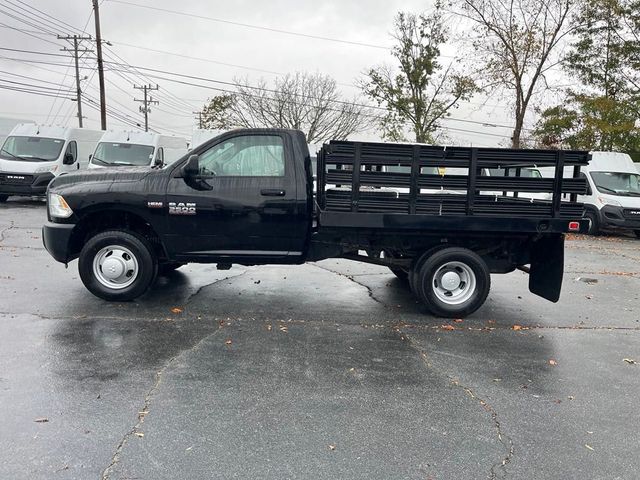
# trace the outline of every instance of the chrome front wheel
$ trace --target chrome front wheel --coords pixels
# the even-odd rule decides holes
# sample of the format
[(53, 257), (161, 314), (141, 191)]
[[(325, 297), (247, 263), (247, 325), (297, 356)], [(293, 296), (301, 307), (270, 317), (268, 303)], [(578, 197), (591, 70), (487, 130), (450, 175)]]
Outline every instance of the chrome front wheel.
[(122, 289), (131, 285), (136, 279), (139, 273), (139, 264), (137, 259), (130, 249), (120, 245), (111, 245), (101, 249), (94, 258), (93, 265), (93, 271), (94, 275), (98, 281), (107, 288), (116, 289)]

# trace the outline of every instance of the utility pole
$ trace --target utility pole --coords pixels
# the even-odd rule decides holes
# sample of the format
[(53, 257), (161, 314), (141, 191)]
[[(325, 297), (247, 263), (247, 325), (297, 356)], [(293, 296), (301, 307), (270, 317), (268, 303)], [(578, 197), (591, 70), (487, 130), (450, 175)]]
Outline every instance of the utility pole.
[(198, 116), (198, 121), (199, 129), (203, 129), (203, 115), (202, 111), (200, 111), (194, 112), (196, 111), (192, 112), (192, 113)]
[(158, 85), (153, 86), (149, 85), (138, 86), (134, 85), (134, 89), (140, 90), (144, 91), (144, 99), (138, 99), (134, 98), (134, 101), (143, 103), (142, 104), (139, 109), (144, 114), (145, 124), (145, 131), (148, 131), (148, 115), (151, 110), (149, 105), (154, 104), (159, 104), (159, 101), (154, 101), (152, 97), (148, 95), (148, 91), (153, 90), (160, 90)]
[(79, 127), (83, 128), (83, 121), (81, 97), (82, 92), (80, 83), (79, 64), (79, 52), (85, 53), (93, 51), (89, 49), (79, 49), (79, 41), (86, 40), (92, 40), (91, 36), (80, 36), (76, 35), (68, 36), (70, 35), (64, 36), (58, 35), (57, 38), (61, 40), (73, 41), (73, 50), (66, 47), (60, 50), (67, 52), (72, 52), (75, 60), (76, 90), (77, 105), (78, 113), (77, 112)]
[(98, 0), (92, 0), (94, 11), (95, 27), (97, 54), (97, 61), (99, 78), (100, 98), (101, 130), (106, 130), (107, 126), (106, 117), (106, 101), (105, 88), (104, 75), (102, 51), (102, 40), (100, 28), (99, 9)]

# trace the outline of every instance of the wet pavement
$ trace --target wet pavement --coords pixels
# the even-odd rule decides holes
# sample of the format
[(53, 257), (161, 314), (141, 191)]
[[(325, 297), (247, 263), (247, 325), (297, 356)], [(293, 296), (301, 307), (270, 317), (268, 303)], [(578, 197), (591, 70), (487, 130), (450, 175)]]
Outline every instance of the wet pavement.
[(189, 265), (160, 280), (153, 290), (137, 302), (116, 305), (93, 297), (79, 281), (76, 261), (66, 267), (53, 261), (41, 246), (40, 229), (46, 213), (43, 202), (11, 201), (0, 206), (0, 479), (471, 479), (494, 478), (535, 479), (634, 479), (640, 477), (640, 241), (625, 237), (573, 238), (567, 244), (566, 276), (561, 301), (555, 305), (528, 293), (526, 274), (495, 275), (487, 305), (461, 323), (426, 315), (401, 283), (384, 268), (334, 259), (302, 266), (235, 267), (225, 272), (206, 265)]

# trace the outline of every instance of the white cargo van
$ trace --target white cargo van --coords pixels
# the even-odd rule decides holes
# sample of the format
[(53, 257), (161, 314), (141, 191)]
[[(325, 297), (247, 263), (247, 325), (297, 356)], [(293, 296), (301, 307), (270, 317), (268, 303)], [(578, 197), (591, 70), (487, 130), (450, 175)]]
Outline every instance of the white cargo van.
[(3, 144), (6, 138), (11, 132), (16, 125), (21, 124), (34, 124), (36, 123), (30, 120), (19, 119), (4, 117), (0, 117), (0, 146)]
[(585, 217), (591, 220), (590, 234), (596, 234), (603, 229), (620, 229), (633, 230), (636, 236), (640, 237), (640, 175), (637, 170), (629, 155), (616, 152), (603, 152), (593, 151), (592, 160), (588, 166), (581, 169), (588, 182), (588, 194), (584, 196), (579, 196), (577, 201), (584, 202), (586, 210)]
[(192, 134), (191, 141), (189, 145), (189, 149), (191, 150), (200, 145), (220, 135), (225, 132), (221, 130), (197, 129), (195, 129)]
[(36, 196), (44, 195), (49, 182), (56, 176), (75, 171), (86, 166), (90, 155), (104, 132), (86, 129), (32, 124), (20, 124), (15, 126), (5, 140), (0, 150), (0, 202), (4, 202), (10, 196)]
[(187, 153), (187, 142), (184, 138), (134, 130), (135, 131), (109, 131), (105, 132), (95, 149), (89, 164), (89, 168), (95, 168), (129, 166), (155, 166), (162, 167), (172, 163)]

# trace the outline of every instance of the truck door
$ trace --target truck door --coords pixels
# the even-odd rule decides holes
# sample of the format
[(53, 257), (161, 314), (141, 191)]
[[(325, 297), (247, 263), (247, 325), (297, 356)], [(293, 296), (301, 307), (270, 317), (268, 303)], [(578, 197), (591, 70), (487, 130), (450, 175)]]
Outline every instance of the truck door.
[(182, 176), (180, 167), (174, 170), (168, 184), (166, 199), (168, 210), (167, 246), (174, 252), (178, 252), (187, 257), (260, 258), (284, 258), (300, 255), (305, 237), (299, 220), (295, 176), (295, 167), (290, 138), (286, 135), (257, 133), (243, 133), (236, 136), (222, 137), (219, 142), (199, 152), (200, 187), (189, 185)]

